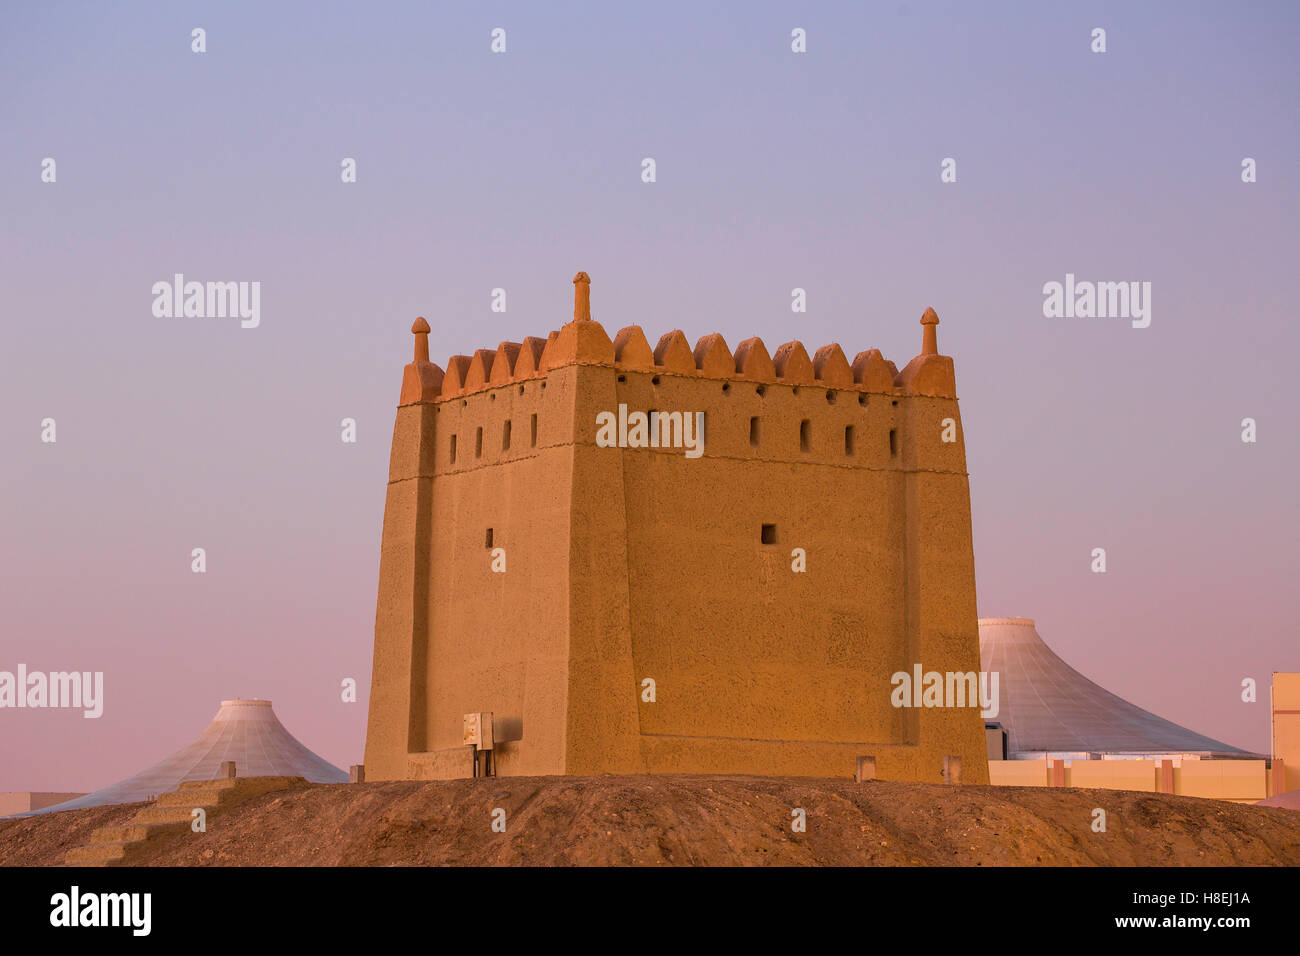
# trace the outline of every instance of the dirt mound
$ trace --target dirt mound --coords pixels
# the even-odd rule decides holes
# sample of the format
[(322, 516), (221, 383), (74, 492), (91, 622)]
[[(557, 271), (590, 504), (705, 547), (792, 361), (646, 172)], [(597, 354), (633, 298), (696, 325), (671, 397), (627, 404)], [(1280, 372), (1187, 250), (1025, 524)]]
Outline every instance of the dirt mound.
[[(600, 777), (517, 777), (486, 780), (320, 785), (265, 794), (209, 818), (207, 833), (184, 832), (153, 839), (138, 860), (143, 865), (735, 865), (1300, 865), (1300, 812), (1130, 791), (966, 786), (731, 776), (604, 776)], [(68, 849), (87, 841), (94, 828), (124, 823), (140, 808), (139, 803), (0, 821), (0, 865), (58, 865)], [(505, 833), (493, 831), (494, 809), (504, 810)], [(1093, 832), (1097, 808), (1105, 810), (1105, 832)], [(807, 830), (795, 833), (796, 809), (804, 810)]]
[(16, 819), (0, 819), (0, 865), (56, 865), (62, 863), (67, 852), (89, 842), (92, 834), (97, 828), (124, 824), (147, 804), (139, 803), (66, 811)]

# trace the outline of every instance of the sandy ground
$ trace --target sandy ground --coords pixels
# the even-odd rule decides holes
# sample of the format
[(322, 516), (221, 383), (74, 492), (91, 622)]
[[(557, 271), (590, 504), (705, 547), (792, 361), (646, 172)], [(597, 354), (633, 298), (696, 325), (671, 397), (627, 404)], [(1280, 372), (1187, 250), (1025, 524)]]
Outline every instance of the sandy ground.
[[(209, 817), (207, 833), (184, 833), (155, 840), (140, 861), (146, 865), (836, 865), (1300, 865), (1300, 811), (1126, 791), (996, 787), (950, 787), (928, 784), (724, 776), (628, 777), (606, 776), (321, 785), (263, 795)], [(127, 822), (140, 805), (72, 811), (19, 820), (0, 820), (0, 865), (60, 865), (67, 849), (87, 842), (93, 828)], [(1106, 833), (1092, 831), (1095, 807), (1106, 812)], [(806, 832), (792, 831), (795, 807), (806, 811)], [(491, 829), (496, 807), (505, 810), (505, 833)]]

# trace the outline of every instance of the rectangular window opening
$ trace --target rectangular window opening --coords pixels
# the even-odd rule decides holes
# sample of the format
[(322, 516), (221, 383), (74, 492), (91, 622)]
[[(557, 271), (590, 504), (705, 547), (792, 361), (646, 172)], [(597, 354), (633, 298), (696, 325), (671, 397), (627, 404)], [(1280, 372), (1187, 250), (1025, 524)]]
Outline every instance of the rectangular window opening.
[(807, 453), (811, 450), (811, 424), (810, 420), (806, 419), (801, 421), (800, 428), (800, 444), (802, 452)]
[(493, 548), (493, 529), (489, 527), (486, 530), (486, 534), (485, 547), (489, 549)]
[(776, 544), (777, 540), (776, 531), (776, 524), (761, 524), (761, 544)]
[(751, 417), (749, 425), (749, 440), (752, 447), (758, 447), (760, 442), (760, 421), (758, 417)]
[(502, 443), (502, 451), (510, 449), (511, 431), (511, 420), (506, 420), (503, 426)]
[(538, 436), (538, 417), (536, 413), (531, 415), (531, 446), (536, 448)]
[(450, 437), (450, 453), (449, 457), (450, 463), (455, 463), (457, 455), (457, 436), (453, 433)]
[(848, 456), (854, 456), (855, 431), (854, 426), (850, 425), (845, 427), (845, 454)]
[(896, 429), (891, 429), (889, 432), (889, 448), (891, 457), (895, 457), (897, 454), (897, 433)]
[(476, 447), (475, 452), (476, 458), (482, 458), (483, 442), (483, 427), (478, 427), (476, 431)]

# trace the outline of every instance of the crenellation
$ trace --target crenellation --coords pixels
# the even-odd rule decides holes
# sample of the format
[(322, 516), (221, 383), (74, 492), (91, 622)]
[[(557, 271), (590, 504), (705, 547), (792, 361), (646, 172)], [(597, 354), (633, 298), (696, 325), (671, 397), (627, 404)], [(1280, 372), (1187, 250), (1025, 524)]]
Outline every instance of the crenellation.
[(878, 349), (869, 349), (858, 354), (853, 362), (852, 369), (855, 384), (869, 391), (892, 392), (897, 371), (891, 363), (886, 362)]
[[(740, 379), (774, 384), (818, 385), (829, 389), (955, 397), (951, 358), (933, 353), (918, 354), (900, 374), (894, 362), (885, 360), (877, 348), (859, 352), (851, 365), (838, 342), (819, 347), (811, 358), (800, 340), (786, 342), (772, 356), (760, 337), (747, 338), (732, 353), (721, 333), (704, 334), (693, 350), (681, 329), (664, 333), (653, 350), (640, 326), (624, 327), (611, 342), (600, 323), (582, 319), (550, 333), (546, 339), (528, 336), (522, 343), (502, 342), (494, 349), (478, 349), (471, 355), (452, 355), (445, 371), (433, 364), (423, 375), (420, 401), (436, 401), (528, 380), (574, 364), (606, 366), (623, 371), (652, 371), (665, 374), (723, 380)], [(937, 317), (925, 326), (932, 336)], [(413, 389), (402, 392), (406, 404)], [(414, 368), (431, 364), (417, 359)], [(437, 387), (430, 386), (431, 378), (437, 378)]]
[(524, 338), (512, 372), (515, 381), (521, 381), (535, 377), (541, 373), (542, 356), (547, 340), (530, 336)]
[(495, 351), (486, 349), (476, 349), (470, 360), (463, 388), (467, 392), (475, 391), (488, 386), (491, 376), (492, 365), (495, 359)]
[(634, 325), (621, 329), (617, 334), (614, 341), (616, 364), (625, 369), (651, 369), (655, 367), (655, 356), (642, 329)]
[(489, 384), (495, 386), (511, 383), (515, 377), (514, 371), (521, 348), (521, 343), (507, 342), (502, 342), (498, 346), (492, 363)]
[(614, 345), (599, 322), (591, 320), (575, 321), (562, 327), (553, 341), (549, 342), (544, 355), (544, 365), (547, 370), (577, 364), (614, 365)]
[(682, 374), (693, 374), (697, 369), (694, 355), (683, 332), (679, 330), (673, 330), (661, 336), (654, 353), (655, 364), (660, 370)]
[(696, 368), (702, 375), (718, 378), (733, 377), (735, 370), (735, 360), (721, 333), (712, 333), (699, 338), (693, 353)]
[(761, 338), (752, 337), (741, 342), (734, 353), (734, 368), (736, 374), (745, 378), (763, 381), (774, 381), (777, 376), (775, 366)]
[(448, 360), (443, 385), (441, 397), (445, 399), (459, 395), (465, 388), (465, 384), (468, 374), (471, 360), (469, 356), (461, 355), (452, 355)]
[(788, 384), (814, 384), (815, 375), (812, 363), (802, 343), (796, 340), (782, 344), (773, 356), (773, 362), (779, 379)]
[(844, 388), (852, 388), (855, 384), (852, 370), (838, 342), (820, 347), (815, 354), (813, 364), (816, 378), (829, 387)]
[[(786, 377), (779, 377), (761, 339), (748, 338), (731, 354), (720, 332), (701, 337), (691, 358), (691, 369), (670, 369), (673, 353), (683, 358), (684, 337), (677, 329), (660, 338), (666, 363), (656, 363), (640, 328), (632, 325), (619, 332), (612, 346), (627, 359), (599, 365), (618, 372), (617, 400), (634, 410), (701, 411), (710, 421), (708, 451), (758, 459), (816, 462), (852, 467), (901, 467), (907, 459), (899, 453), (913, 444), (910, 432), (899, 415), (898, 400), (876, 407), (866, 400), (870, 390), (897, 394), (888, 364), (874, 348), (858, 354), (851, 368), (838, 343), (822, 346), (805, 366), (806, 350), (795, 340), (779, 349)], [(540, 377), (542, 390), (555, 369), (532, 373), (526, 366), (544, 347), (542, 339), (529, 337), (524, 343), (502, 342), (495, 352), (480, 348), (473, 356), (452, 356), (448, 363), (450, 376), (434, 365), (406, 367), (408, 375), (417, 367), (423, 368), (426, 393), (436, 380), (442, 387), (432, 400), (442, 407), (450, 399), (482, 409), (489, 439), (481, 455), (475, 438), (475, 465), (493, 458), (491, 437), (510, 420), (513, 427), (524, 428), (513, 389)], [(809, 449), (805, 449), (796, 431), (787, 436), (766, 424), (774, 417), (797, 414), (808, 422)], [(573, 441), (592, 443), (595, 428), (578, 421)], [(731, 424), (728, 412), (738, 402), (752, 404), (752, 411)], [(946, 459), (951, 442), (922, 457), (925, 461)], [(737, 392), (731, 385), (748, 379), (760, 383), (754, 391)], [(762, 441), (750, 442), (751, 421), (757, 418)], [(905, 395), (915, 401), (948, 398), (942, 395)], [(493, 370), (488, 382), (480, 381), (485, 367)], [(837, 402), (840, 395), (857, 396), (858, 401)], [(529, 416), (541, 409), (530, 404)], [(499, 395), (507, 399), (493, 409)], [(470, 467), (462, 456), (457, 465)], [(878, 407), (888, 414), (873, 414)]]

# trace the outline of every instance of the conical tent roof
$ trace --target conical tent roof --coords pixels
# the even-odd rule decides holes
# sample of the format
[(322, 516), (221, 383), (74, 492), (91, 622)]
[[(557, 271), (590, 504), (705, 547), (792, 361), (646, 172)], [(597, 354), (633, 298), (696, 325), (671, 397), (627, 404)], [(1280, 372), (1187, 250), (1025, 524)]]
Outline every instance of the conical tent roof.
[(128, 778), (84, 796), (35, 811), (40, 813), (141, 801), (176, 789), (182, 781), (216, 780), (221, 762), (234, 760), (238, 776), (300, 776), (317, 783), (347, 783), (348, 775), (301, 744), (278, 720), (268, 700), (236, 699), (222, 701), (219, 710), (208, 726), (196, 740), (158, 763)]
[(1296, 810), (1300, 810), (1300, 789), (1297, 789), (1278, 794), (1266, 799), (1256, 802), (1254, 806), (1265, 806), (1278, 807)]
[(989, 618), (978, 620), (982, 669), (999, 674), (999, 712), (995, 718), (1008, 732), (1008, 756), (1050, 753), (1157, 754), (1190, 754), (1225, 757), (1254, 757), (1259, 756), (1194, 732), (1132, 704), (1089, 680), (1058, 657), (1040, 637), (1031, 618)]

